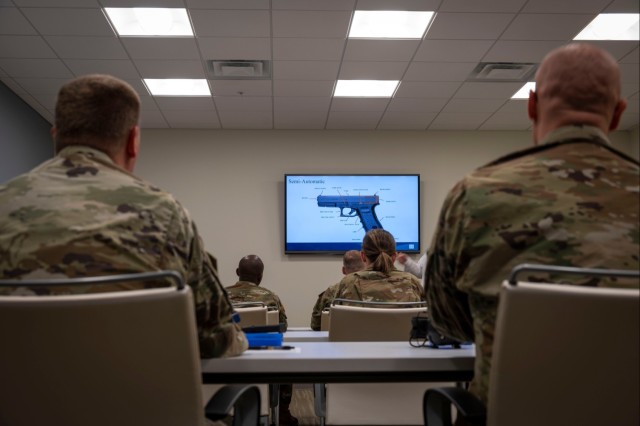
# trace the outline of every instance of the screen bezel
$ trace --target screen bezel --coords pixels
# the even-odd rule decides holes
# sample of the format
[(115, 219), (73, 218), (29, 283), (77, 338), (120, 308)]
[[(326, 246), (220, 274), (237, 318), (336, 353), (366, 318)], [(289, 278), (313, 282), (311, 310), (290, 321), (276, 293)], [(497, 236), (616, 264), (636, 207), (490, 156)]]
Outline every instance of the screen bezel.
[(340, 250), (289, 250), (287, 237), (287, 179), (289, 176), (308, 177), (335, 176), (374, 176), (391, 177), (395, 176), (406, 177), (415, 177), (417, 181), (417, 191), (418, 221), (417, 225), (418, 229), (418, 236), (417, 247), (413, 249), (405, 249), (399, 250), (405, 253), (414, 254), (421, 253), (422, 242), (421, 233), (421, 224), (422, 220), (421, 215), (422, 208), (421, 201), (421, 185), (419, 173), (326, 173), (322, 174), (300, 173), (285, 173), (283, 182), (284, 190), (283, 214), (284, 218), (284, 239), (283, 244), (284, 250), (284, 254), (314, 254), (341, 255), (352, 249)]

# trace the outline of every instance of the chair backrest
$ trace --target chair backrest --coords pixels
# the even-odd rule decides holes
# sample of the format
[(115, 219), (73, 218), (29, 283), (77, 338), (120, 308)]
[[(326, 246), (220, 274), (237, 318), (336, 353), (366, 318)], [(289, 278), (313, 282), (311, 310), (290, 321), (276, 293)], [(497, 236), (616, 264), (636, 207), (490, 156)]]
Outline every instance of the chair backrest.
[(234, 310), (239, 316), (239, 325), (243, 328), (254, 326), (263, 326), (268, 324), (268, 310), (266, 306), (252, 306), (238, 307), (238, 305), (234, 305)]
[(321, 325), (320, 330), (323, 331), (328, 331), (329, 329), (330, 313), (330, 309), (326, 309), (321, 312)]
[(605, 425), (639, 425), (639, 377), (640, 319), (639, 304), (640, 290), (599, 288), (552, 284), (530, 283), (510, 284), (506, 282), (502, 284), (493, 351), (488, 410), (488, 425)]
[[(200, 365), (194, 309), (191, 290), (180, 283), (179, 287), (74, 295), (40, 296), (0, 296), (0, 335), (3, 339), (0, 354), (0, 423), (15, 426), (44, 424), (108, 426), (169, 425), (181, 424), (200, 425), (204, 424)], [(82, 280), (56, 280), (61, 283), (72, 284)]]
[(279, 310), (272, 310), (268, 309), (267, 312), (267, 324), (265, 325), (278, 325), (279, 323)]
[[(406, 302), (379, 302), (371, 303), (359, 301), (344, 301), (336, 298), (330, 308), (329, 321), (329, 341), (408, 341), (412, 327), (411, 318), (427, 312), (423, 302), (410, 303)], [(353, 306), (336, 304), (341, 303), (357, 303), (365, 306)], [(376, 306), (370, 307), (365, 305)]]

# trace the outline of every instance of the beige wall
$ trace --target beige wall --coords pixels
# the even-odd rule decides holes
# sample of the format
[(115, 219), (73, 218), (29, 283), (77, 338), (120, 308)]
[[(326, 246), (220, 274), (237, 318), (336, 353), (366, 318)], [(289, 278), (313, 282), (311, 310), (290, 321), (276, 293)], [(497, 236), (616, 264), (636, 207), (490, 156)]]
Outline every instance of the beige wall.
[[(308, 326), (312, 307), (318, 293), (341, 278), (341, 257), (328, 255), (283, 255), (283, 174), (288, 173), (417, 173), (421, 175), (422, 243), (425, 248), (429, 246), (439, 210), (446, 193), (460, 177), (477, 167), (501, 155), (531, 145), (530, 132), (452, 132), (386, 131), (225, 131), (193, 130), (144, 130), (142, 152), (136, 170), (138, 175), (175, 194), (191, 213), (197, 223), (207, 249), (218, 258), (220, 274), (224, 285), (232, 285), (236, 280), (235, 270), (240, 257), (252, 253), (261, 256), (265, 264), (264, 286), (276, 292), (286, 306), (290, 326)], [(630, 132), (613, 134), (615, 146), (634, 156)]]

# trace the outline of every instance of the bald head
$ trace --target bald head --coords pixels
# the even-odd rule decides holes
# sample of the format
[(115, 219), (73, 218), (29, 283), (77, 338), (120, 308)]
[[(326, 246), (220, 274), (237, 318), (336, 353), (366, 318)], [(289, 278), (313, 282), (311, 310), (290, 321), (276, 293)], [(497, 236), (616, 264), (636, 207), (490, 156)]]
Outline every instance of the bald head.
[(247, 281), (252, 282), (259, 285), (262, 279), (264, 267), (262, 260), (256, 255), (247, 255), (240, 260), (236, 273), (241, 281)]
[(592, 45), (580, 43), (574, 43), (559, 48), (549, 53), (543, 60), (536, 75), (536, 92), (529, 97), (529, 114), (534, 122), (534, 138), (536, 142), (545, 137), (547, 133), (561, 126), (575, 124), (583, 124), (597, 127), (606, 132), (615, 129), (626, 104), (620, 97), (620, 73), (617, 61), (606, 52)]
[(361, 258), (359, 250), (350, 250), (345, 253), (343, 257), (343, 266), (342, 270), (344, 275), (345, 275), (362, 270), (365, 266)]

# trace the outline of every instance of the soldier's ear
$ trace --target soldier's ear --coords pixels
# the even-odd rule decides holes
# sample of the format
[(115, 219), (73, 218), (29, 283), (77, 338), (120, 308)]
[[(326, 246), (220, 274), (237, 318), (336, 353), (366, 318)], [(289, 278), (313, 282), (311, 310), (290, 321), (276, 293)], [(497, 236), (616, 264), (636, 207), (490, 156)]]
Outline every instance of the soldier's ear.
[(535, 91), (530, 90), (529, 94), (528, 105), (528, 114), (529, 118), (533, 121), (537, 121), (537, 95)]
[(134, 126), (130, 131), (127, 137), (126, 151), (128, 158), (135, 158), (138, 156), (140, 144), (140, 130), (139, 126)]
[(609, 130), (612, 131), (614, 130), (618, 127), (620, 120), (622, 114), (626, 108), (627, 104), (626, 100), (622, 99), (616, 104), (614, 111), (611, 121), (609, 125)]

